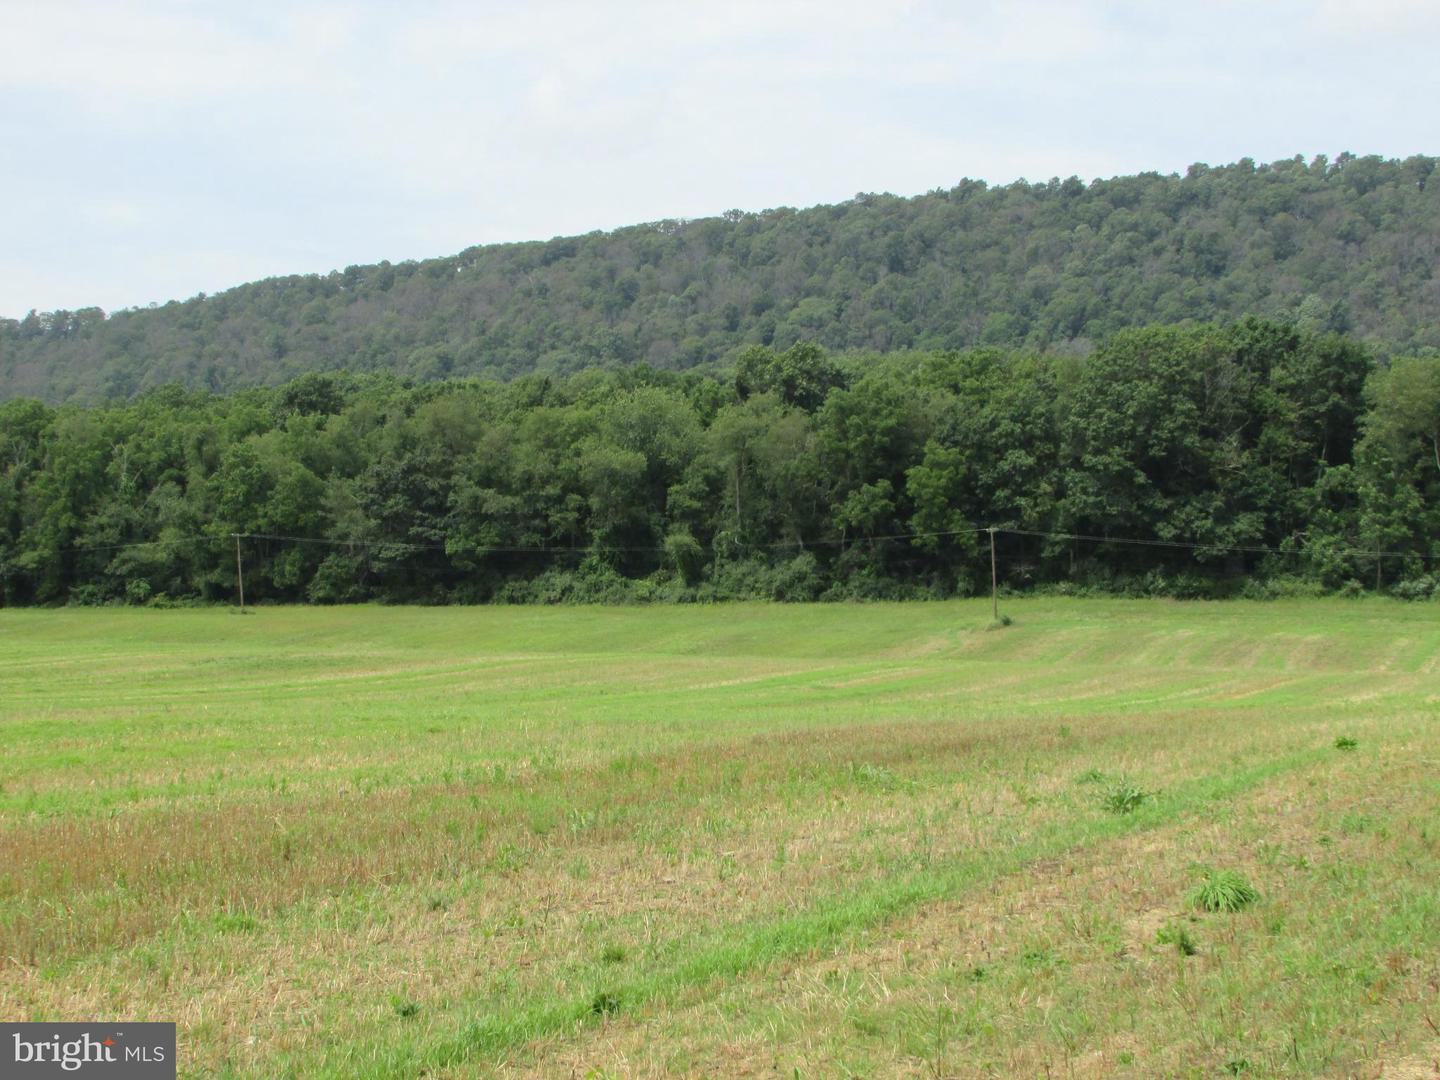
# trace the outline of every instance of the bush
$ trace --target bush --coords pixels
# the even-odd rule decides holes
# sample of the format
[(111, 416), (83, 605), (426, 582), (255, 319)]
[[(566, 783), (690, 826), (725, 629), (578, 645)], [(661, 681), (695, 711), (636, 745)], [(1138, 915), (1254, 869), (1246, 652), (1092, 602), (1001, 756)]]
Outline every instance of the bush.
[(531, 579), (511, 579), (495, 591), (496, 602), (516, 604), (536, 603), (543, 604), (624, 604), (638, 602), (638, 584), (597, 559), (589, 557), (575, 570), (552, 568)]
[(1260, 579), (1254, 578), (1247, 580), (1240, 593), (1244, 599), (1267, 600), (1317, 598), (1325, 595), (1327, 590), (1321, 582), (1291, 575), (1283, 575), (1275, 577)]
[(337, 552), (329, 555), (318, 566), (306, 590), (307, 598), (313, 603), (339, 603), (356, 602), (364, 599), (367, 591), (361, 583), (363, 568), (358, 557)]
[(110, 589), (100, 584), (87, 584), (74, 585), (69, 591), (67, 597), (67, 603), (71, 606), (91, 607), (96, 606), (102, 606), (113, 602), (115, 597)]
[(1396, 598), (1409, 601), (1428, 600), (1436, 596), (1436, 580), (1432, 577), (1427, 575), (1398, 582), (1391, 588), (1391, 594)]
[(708, 580), (701, 589), (701, 597), (708, 600), (756, 600), (773, 598), (774, 566), (760, 559), (735, 560), (717, 561)]
[(807, 550), (774, 571), (771, 587), (772, 599), (783, 601), (814, 601), (820, 594), (823, 582), (819, 565), (814, 555)]

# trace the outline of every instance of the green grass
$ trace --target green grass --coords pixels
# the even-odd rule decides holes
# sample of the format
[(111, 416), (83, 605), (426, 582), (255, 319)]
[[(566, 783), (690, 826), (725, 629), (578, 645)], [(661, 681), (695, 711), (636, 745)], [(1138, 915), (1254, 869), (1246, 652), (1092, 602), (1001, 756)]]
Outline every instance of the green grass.
[[(184, 1075), (368, 1077), (733, 1074), (1205, 1076), (1243, 1060), (1247, 1075), (1351, 1075), (1430, 1048), (1424, 1001), (1440, 971), (1439, 790), (1440, 622), (1426, 606), (1379, 602), (1198, 603), (1012, 600), (1013, 625), (990, 634), (988, 603), (633, 608), (344, 609), (0, 611), (0, 1013), (10, 1018), (177, 1019)], [(1218, 907), (1192, 898), (1201, 863), (1235, 876), (1263, 900)]]

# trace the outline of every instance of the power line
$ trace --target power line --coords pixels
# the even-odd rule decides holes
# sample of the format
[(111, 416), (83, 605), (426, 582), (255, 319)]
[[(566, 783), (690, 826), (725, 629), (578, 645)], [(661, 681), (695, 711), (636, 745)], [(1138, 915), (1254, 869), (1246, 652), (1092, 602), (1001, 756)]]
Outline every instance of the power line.
[(194, 542), (223, 542), (225, 538), (205, 535), (194, 535), (172, 538), (110, 544), (80, 545), (71, 545), (57, 549), (61, 551), (96, 551), (121, 550), (151, 546), (168, 546)]
[[(232, 537), (243, 540), (262, 540), (344, 548), (389, 548), (414, 552), (433, 551), (455, 554), (447, 544), (378, 539), (309, 537), (286, 534), (248, 532), (221, 536), (201, 534), (122, 543), (69, 545), (58, 550), (79, 552), (127, 550), (155, 546), (176, 546), (192, 543), (221, 543)], [(1214, 554), (1264, 554), (1305, 557), (1315, 554), (1303, 550), (1244, 544), (1228, 545), (1154, 538), (1106, 536), (997, 526), (992, 530), (997, 534), (1119, 545), (1202, 551)], [(974, 535), (992, 531), (988, 526), (959, 529), (841, 538), (822, 538), (736, 545), (747, 550), (803, 550), (813, 547), (838, 547)], [(609, 553), (660, 554), (669, 550), (663, 545), (553, 545), (480, 545), (468, 554), (570, 554)], [(1434, 558), (1425, 552), (1349, 548), (1330, 550), (1323, 554), (1339, 558)]]
[[(950, 537), (985, 532), (984, 527), (917, 533), (906, 533), (846, 539), (833, 538), (804, 541), (781, 541), (763, 544), (745, 544), (739, 545), (752, 550), (804, 549), (808, 546), (830, 546)], [(630, 553), (663, 553), (668, 550), (664, 545), (557, 545), (548, 546), (478, 545), (474, 554), (501, 553), (589, 553), (593, 552)], [(267, 533), (238, 533), (242, 539), (259, 539), (347, 547), (386, 547), (422, 551), (451, 551), (446, 544), (421, 544), (399, 541), (319, 538)]]
[[(1055, 539), (1074, 540), (1108, 544), (1115, 544), (1209, 551), (1216, 554), (1237, 553), (1269, 554), (1303, 556), (1311, 554), (1302, 550), (1277, 548), (1254, 545), (1220, 545), (1152, 538), (1127, 538), (1006, 528), (997, 528), (996, 532)], [(1338, 549), (1324, 553), (1336, 557), (1394, 558), (1433, 557), (1426, 553), (1380, 550)]]

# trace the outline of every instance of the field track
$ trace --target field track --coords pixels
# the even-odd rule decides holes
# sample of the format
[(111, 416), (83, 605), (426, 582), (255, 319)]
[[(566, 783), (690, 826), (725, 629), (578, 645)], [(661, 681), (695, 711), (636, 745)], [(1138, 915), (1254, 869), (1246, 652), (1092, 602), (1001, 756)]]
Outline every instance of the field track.
[[(1203, 603), (1035, 599), (1008, 603), (1015, 626), (988, 630), (989, 603), (603, 608), (316, 608), (0, 611), (0, 1017), (179, 1021), (182, 1075), (261, 1077), (671, 1076), (1440, 1077), (1440, 785), (1440, 605), (1368, 600)], [(1238, 873), (1259, 895), (1235, 912), (1202, 910), (1193, 894), (1209, 870)]]

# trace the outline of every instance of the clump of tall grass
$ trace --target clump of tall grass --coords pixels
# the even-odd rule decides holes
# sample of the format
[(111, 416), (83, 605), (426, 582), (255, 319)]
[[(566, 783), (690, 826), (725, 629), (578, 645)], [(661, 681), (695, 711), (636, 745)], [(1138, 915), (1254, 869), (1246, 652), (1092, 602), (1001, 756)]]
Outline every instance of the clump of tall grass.
[(1237, 912), (1257, 901), (1259, 897), (1259, 891), (1241, 875), (1233, 870), (1215, 870), (1207, 869), (1202, 872), (1202, 880), (1189, 894), (1190, 903), (1208, 912)]

